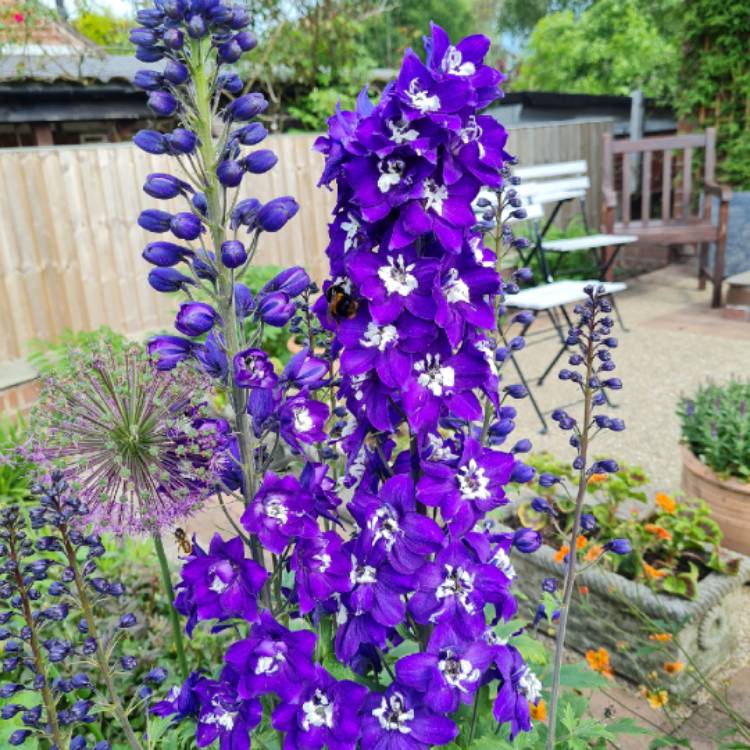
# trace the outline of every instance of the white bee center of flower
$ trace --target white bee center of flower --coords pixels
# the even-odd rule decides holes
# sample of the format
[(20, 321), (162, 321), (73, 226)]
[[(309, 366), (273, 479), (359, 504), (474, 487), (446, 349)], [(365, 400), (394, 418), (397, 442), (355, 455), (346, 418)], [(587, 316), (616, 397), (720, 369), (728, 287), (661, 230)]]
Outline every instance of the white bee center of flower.
[(518, 685), (524, 693), (529, 702), (536, 703), (541, 696), (542, 688), (541, 682), (533, 672), (525, 665), (518, 680)]
[(470, 299), (470, 292), (467, 284), (459, 276), (457, 269), (451, 268), (448, 273), (448, 278), (443, 287), (443, 292), (447, 300), (451, 304), (455, 304), (459, 302), (469, 303)]
[(311, 726), (333, 728), (333, 705), (330, 701), (327, 695), (317, 688), (314, 695), (310, 700), (303, 703), (302, 708), (303, 713), (302, 726), (305, 731), (309, 730)]
[(217, 710), (216, 711), (201, 718), (202, 723), (219, 726), (223, 730), (227, 732), (231, 731), (234, 728), (235, 714), (228, 712), (220, 706), (216, 706)]
[(368, 325), (365, 331), (364, 336), (359, 343), (366, 348), (376, 348), (383, 353), (389, 345), (398, 341), (398, 333), (397, 328), (393, 325), (380, 326), (371, 321)]
[(414, 141), (419, 135), (418, 131), (409, 127), (409, 122), (402, 118), (400, 121), (392, 120), (387, 121), (386, 124), (391, 132), (390, 140), (399, 145), (405, 143)]
[(350, 577), (352, 584), (372, 584), (377, 582), (377, 572), (374, 567), (367, 565), (355, 565), (352, 570)]
[(389, 295), (396, 293), (402, 296), (407, 296), (417, 288), (418, 284), (417, 280), (412, 272), (415, 267), (414, 263), (406, 265), (403, 255), (398, 255), (396, 259), (389, 257), (387, 266), (382, 266), (378, 271), (378, 275), (385, 285), (386, 291)]
[(440, 462), (445, 461), (449, 461), (457, 459), (458, 455), (451, 450), (450, 446), (441, 439), (432, 434), (428, 434), (428, 440), (429, 446), (431, 450), (429, 458), (430, 461), (436, 461)]
[(476, 67), (471, 61), (463, 62), (462, 54), (452, 45), (447, 48), (441, 63), (441, 68), (444, 73), (461, 76), (472, 76), (476, 71)]
[(449, 195), (448, 188), (444, 185), (440, 185), (433, 180), (428, 178), (423, 183), (426, 201), (425, 208), (428, 210), (434, 209), (437, 214), (442, 216), (443, 206), (444, 202), (448, 199)]
[(505, 576), (509, 579), (513, 579), (516, 577), (516, 573), (508, 555), (502, 548), (499, 548), (493, 556), (492, 561)]
[(449, 366), (440, 366), (440, 354), (433, 355), (427, 354), (425, 359), (415, 364), (415, 371), (419, 373), (417, 380), (421, 386), (427, 388), (435, 396), (441, 396), (445, 390), (453, 387), (455, 383), (455, 372), (453, 368)]
[(479, 124), (478, 124), (475, 116), (471, 115), (467, 120), (466, 126), (459, 131), (459, 138), (465, 144), (478, 139), (482, 136), (483, 130)]
[(440, 109), (441, 103), (439, 98), (435, 95), (430, 95), (422, 89), (419, 79), (415, 78), (410, 82), (409, 87), (406, 93), (413, 107), (423, 113), (434, 112)]
[(386, 549), (390, 551), (395, 543), (397, 536), (402, 533), (396, 517), (391, 509), (387, 505), (377, 509), (373, 516), (368, 520), (368, 528), (375, 532), (374, 539), (376, 543), (381, 539), (385, 540)]
[(471, 685), (477, 682), (481, 676), (480, 670), (474, 667), (468, 659), (457, 659), (449, 654), (446, 658), (438, 662), (438, 668), (443, 675), (447, 683), (452, 686), (463, 692), (468, 692)]
[(255, 675), (268, 674), (274, 674), (281, 668), (279, 667), (287, 661), (284, 654), (280, 652), (276, 652), (273, 656), (263, 656), (259, 658), (256, 664), (255, 671)]
[(298, 432), (304, 433), (309, 431), (315, 426), (309, 410), (307, 407), (300, 407), (293, 409), (294, 425), (295, 430)]
[(352, 376), (351, 381), (351, 386), (356, 400), (361, 402), (364, 398), (364, 395), (362, 391), (362, 385), (367, 378), (367, 373), (359, 375)]
[(401, 694), (394, 692), (390, 699), (383, 697), (380, 706), (372, 711), (372, 715), (377, 718), (381, 727), (388, 732), (397, 731), (402, 734), (409, 734), (412, 730), (407, 724), (414, 719), (414, 709), (405, 710), (404, 700)]
[(475, 610), (474, 604), (470, 601), (469, 596), (474, 591), (474, 575), (459, 566), (455, 568), (451, 565), (446, 564), (444, 567), (444, 581), (437, 587), (435, 595), (437, 599), (442, 599), (450, 597), (456, 597), (469, 614), (473, 614)]
[(330, 555), (326, 553), (321, 553), (314, 556), (313, 560), (317, 562), (319, 571), (325, 573), (330, 567), (332, 560)]
[(494, 350), (490, 348), (489, 341), (485, 339), (475, 342), (475, 347), (481, 352), (491, 372), (494, 376), (498, 376), (499, 372), (494, 355)]
[(380, 174), (378, 181), (378, 187), (381, 193), (387, 193), (393, 187), (399, 185), (402, 180), (405, 164), (402, 160), (396, 159), (387, 159), (379, 162), (378, 167)]
[(342, 222), (341, 227), (346, 233), (344, 248), (345, 251), (357, 246), (357, 236), (361, 225), (351, 213), (347, 213), (347, 221)]
[(288, 520), (289, 514), (289, 510), (284, 501), (283, 496), (271, 495), (265, 499), (263, 505), (265, 513), (268, 517), (278, 520), (281, 524), (285, 524)]
[(463, 499), (468, 500), (485, 500), (489, 499), (490, 495), (488, 488), (490, 479), (486, 476), (485, 470), (477, 464), (476, 459), (470, 459), (466, 465), (460, 467), (457, 473), (457, 477), (460, 493)]

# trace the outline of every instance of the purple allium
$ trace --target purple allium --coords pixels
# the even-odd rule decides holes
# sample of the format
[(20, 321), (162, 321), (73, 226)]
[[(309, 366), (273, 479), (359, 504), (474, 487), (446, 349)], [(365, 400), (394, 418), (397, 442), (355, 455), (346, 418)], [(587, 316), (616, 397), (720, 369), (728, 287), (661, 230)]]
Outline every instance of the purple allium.
[(258, 611), (256, 598), (268, 577), (268, 572), (257, 563), (245, 557), (245, 547), (243, 541), (238, 537), (225, 542), (217, 532), (213, 537), (206, 553), (193, 541), (192, 552), (182, 568), (182, 580), (178, 588), (190, 590), (198, 620), (222, 620), (239, 617), (251, 622), (257, 621)]
[[(191, 435), (190, 421), (197, 416), (196, 405), (207, 389), (203, 378), (192, 370), (182, 368), (165, 371), (154, 368), (147, 353), (135, 345), (128, 345), (121, 353), (104, 347), (91, 354), (71, 351), (66, 374), (52, 377), (44, 387), (35, 419), (38, 425), (35, 439), (43, 456), (55, 463), (62, 462), (66, 474), (75, 479), (80, 499), (88, 509), (88, 519), (96, 528), (122, 534), (143, 534), (170, 527), (193, 512), (213, 490), (213, 480), (207, 465), (218, 436), (205, 432), (199, 441)], [(160, 347), (152, 344), (151, 351), (156, 355)]]

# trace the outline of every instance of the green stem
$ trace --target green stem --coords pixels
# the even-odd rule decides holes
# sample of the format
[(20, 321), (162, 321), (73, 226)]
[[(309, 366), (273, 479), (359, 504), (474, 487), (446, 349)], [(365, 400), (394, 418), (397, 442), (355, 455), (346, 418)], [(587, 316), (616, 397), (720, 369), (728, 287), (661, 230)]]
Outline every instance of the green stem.
[(170, 569), (160, 534), (157, 530), (152, 535), (154, 546), (159, 563), (163, 589), (167, 602), (175, 650), (182, 680), (186, 680), (188, 676), (188, 667), (185, 652), (182, 628), (179, 615), (174, 606), (174, 592), (171, 579)]

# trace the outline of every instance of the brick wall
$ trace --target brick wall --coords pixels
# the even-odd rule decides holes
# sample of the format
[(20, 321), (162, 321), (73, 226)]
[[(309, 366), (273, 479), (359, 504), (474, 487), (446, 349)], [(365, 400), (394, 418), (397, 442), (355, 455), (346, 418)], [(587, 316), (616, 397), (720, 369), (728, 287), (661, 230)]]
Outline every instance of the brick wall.
[(8, 416), (12, 417), (20, 413), (24, 414), (27, 413), (37, 400), (40, 394), (41, 385), (38, 379), (37, 379), (13, 385), (4, 389), (0, 390), (0, 415)]

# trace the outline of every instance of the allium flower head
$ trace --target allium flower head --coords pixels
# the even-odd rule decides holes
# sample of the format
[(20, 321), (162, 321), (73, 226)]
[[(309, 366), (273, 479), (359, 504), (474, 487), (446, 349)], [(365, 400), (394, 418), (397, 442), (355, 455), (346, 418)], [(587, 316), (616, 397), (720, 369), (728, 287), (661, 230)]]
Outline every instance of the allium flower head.
[(191, 513), (212, 490), (214, 483), (207, 466), (217, 437), (212, 430), (195, 429), (201, 410), (195, 399), (206, 392), (206, 385), (195, 371), (184, 368), (167, 371), (156, 370), (144, 349), (137, 345), (129, 345), (121, 352), (103, 346), (92, 353), (72, 352), (63, 374), (52, 376), (45, 386), (35, 417), (38, 427), (36, 439), (41, 455), (54, 464), (59, 464), (90, 511), (86, 521), (93, 522), (96, 528), (122, 534), (142, 534), (170, 526)]

